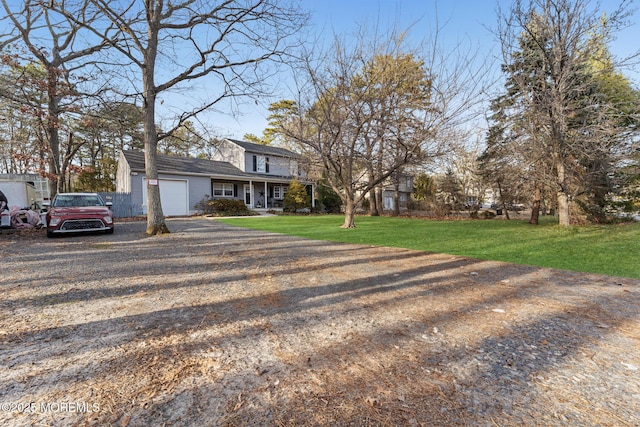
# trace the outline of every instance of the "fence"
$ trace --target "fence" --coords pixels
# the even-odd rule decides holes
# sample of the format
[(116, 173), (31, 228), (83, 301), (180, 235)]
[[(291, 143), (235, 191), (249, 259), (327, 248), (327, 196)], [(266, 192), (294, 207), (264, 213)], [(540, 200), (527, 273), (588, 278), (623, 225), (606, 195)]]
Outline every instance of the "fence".
[(141, 214), (142, 210), (142, 207), (138, 205), (134, 205), (131, 200), (131, 193), (109, 192), (100, 192), (101, 197), (107, 202), (111, 202), (112, 206), (111, 208), (115, 218), (123, 218), (132, 217)]

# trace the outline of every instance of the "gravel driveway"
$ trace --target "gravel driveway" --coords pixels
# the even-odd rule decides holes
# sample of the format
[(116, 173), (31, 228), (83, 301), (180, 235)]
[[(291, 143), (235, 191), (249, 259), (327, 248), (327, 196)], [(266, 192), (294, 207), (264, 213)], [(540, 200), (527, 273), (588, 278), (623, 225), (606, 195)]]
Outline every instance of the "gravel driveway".
[(501, 426), (513, 425), (640, 426), (640, 281), (516, 265), (399, 249), (321, 242), (232, 227), (207, 219), (169, 220), (170, 236), (146, 237), (142, 222), (118, 223), (114, 235), (92, 235), (45, 239), (43, 231), (0, 236), (0, 425), (228, 426), (245, 425), (381, 426), (458, 425)]

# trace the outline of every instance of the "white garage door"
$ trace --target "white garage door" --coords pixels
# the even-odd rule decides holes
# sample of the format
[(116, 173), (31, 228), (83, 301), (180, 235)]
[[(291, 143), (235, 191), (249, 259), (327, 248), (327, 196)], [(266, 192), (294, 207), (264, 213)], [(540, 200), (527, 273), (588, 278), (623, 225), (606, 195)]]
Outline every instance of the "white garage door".
[[(165, 216), (181, 216), (189, 214), (188, 191), (187, 180), (172, 180), (160, 179), (159, 184), (162, 207), (163, 212)], [(146, 180), (143, 181), (143, 196), (146, 205)]]

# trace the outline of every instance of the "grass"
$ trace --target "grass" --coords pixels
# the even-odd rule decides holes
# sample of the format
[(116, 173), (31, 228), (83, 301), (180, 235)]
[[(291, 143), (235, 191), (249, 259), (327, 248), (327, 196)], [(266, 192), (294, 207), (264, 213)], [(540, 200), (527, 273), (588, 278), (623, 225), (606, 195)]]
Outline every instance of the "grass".
[(371, 245), (398, 247), (484, 259), (625, 277), (640, 278), (640, 223), (602, 226), (561, 227), (551, 218), (543, 218), (540, 226), (533, 226), (522, 220), (509, 220), (440, 221), (406, 218), (374, 217), (363, 216), (355, 218), (357, 228), (346, 230), (339, 227), (343, 221), (343, 216), (327, 215), (323, 216), (288, 216), (220, 219), (219, 221), (232, 225), (297, 236), (312, 239)]

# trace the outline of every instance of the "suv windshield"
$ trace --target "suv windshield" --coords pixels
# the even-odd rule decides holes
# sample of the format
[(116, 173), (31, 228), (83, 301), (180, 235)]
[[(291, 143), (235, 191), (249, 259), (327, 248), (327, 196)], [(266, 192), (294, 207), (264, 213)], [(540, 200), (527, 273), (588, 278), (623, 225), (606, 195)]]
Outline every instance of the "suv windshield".
[(104, 206), (102, 199), (97, 195), (56, 195), (55, 199), (53, 202), (53, 207), (79, 207), (100, 206)]

